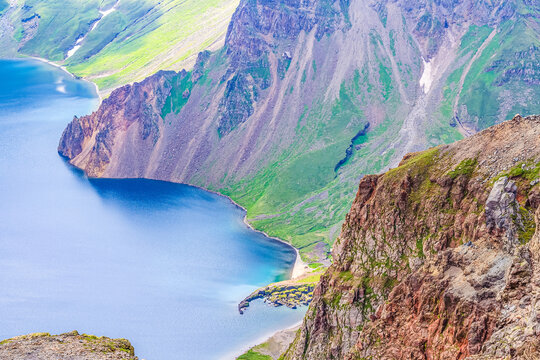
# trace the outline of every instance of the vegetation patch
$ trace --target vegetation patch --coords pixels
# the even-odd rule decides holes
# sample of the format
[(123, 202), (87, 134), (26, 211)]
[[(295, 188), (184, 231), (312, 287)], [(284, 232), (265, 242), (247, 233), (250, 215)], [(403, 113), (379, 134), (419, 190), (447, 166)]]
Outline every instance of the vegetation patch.
[(508, 170), (500, 173), (490, 182), (493, 183), (502, 177), (507, 177), (513, 179), (521, 178), (527, 181), (533, 181), (539, 179), (540, 175), (540, 162), (535, 163), (532, 159), (527, 161), (518, 163), (515, 166)]
[(193, 83), (191, 79), (191, 72), (182, 74), (180, 74), (172, 80), (173, 84), (170, 95), (168, 96), (162, 109), (161, 116), (164, 119), (170, 113), (178, 114), (187, 103), (191, 94), (191, 90), (193, 86)]
[(409, 171), (413, 174), (427, 174), (427, 169), (433, 165), (438, 157), (440, 152), (438, 147), (436, 147), (422, 152), (408, 159), (398, 167), (390, 170), (385, 174), (385, 178), (391, 180), (403, 176), (409, 172)]
[(321, 277), (322, 273), (320, 273), (298, 280), (299, 283), (318, 283)]
[(311, 302), (315, 286), (319, 279), (321, 274), (315, 274), (310, 278), (303, 278), (307, 281), (287, 281), (270, 285), (266, 287), (255, 291), (239, 303), (238, 307), (240, 314), (243, 314), (245, 310), (249, 307), (250, 302), (259, 299), (264, 299), (265, 302), (276, 307), (281, 306), (286, 306), (293, 309), (297, 308), (299, 306), (307, 306)]
[(237, 358), (237, 360), (272, 360), (272, 357), (267, 355), (260, 354), (260, 353), (250, 349), (247, 353), (244, 354)]
[(534, 219), (534, 215), (529, 211), (523, 207), (520, 207), (519, 212), (521, 219), (521, 226), (518, 227), (518, 238), (521, 244), (527, 244), (531, 240), (535, 233), (536, 229), (536, 224)]
[(470, 159), (470, 158), (462, 161), (455, 169), (451, 171), (447, 174), (450, 178), (455, 179), (460, 176), (462, 176), (471, 177), (471, 176), (476, 168), (477, 164), (477, 160), (475, 159)]

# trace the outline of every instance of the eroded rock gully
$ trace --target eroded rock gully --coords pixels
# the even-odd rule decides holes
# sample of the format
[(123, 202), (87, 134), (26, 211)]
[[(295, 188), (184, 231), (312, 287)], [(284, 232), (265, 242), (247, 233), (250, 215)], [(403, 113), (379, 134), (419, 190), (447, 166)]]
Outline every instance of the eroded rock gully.
[(406, 156), (399, 167), (381, 175), (366, 176), (361, 181), (356, 198), (343, 226), (341, 235), (333, 249), (334, 263), (321, 280), (299, 334), (285, 355), (288, 359), (537, 359), (540, 351), (540, 235), (538, 229), (540, 213), (540, 116), (526, 117), (516, 116), (513, 120), (497, 125), (463, 141)]

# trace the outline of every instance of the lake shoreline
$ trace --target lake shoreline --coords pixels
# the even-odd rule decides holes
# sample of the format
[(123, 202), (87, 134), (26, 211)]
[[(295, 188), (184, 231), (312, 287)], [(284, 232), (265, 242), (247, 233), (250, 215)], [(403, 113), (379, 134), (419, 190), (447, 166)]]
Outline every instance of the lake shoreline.
[[(229, 196), (216, 191), (205, 188), (200, 186), (187, 183), (182, 183), (158, 179), (147, 179), (150, 180), (156, 180), (191, 186), (226, 198), (236, 206), (244, 211), (245, 215), (243, 219), (244, 224), (253, 231), (261, 234), (268, 238), (279, 242), (288, 246), (294, 250), (296, 254), (296, 257), (291, 274), (291, 280), (301, 277), (309, 272), (309, 266), (302, 260), (298, 249), (288, 242), (277, 237), (271, 236), (265, 232), (257, 229), (248, 221), (247, 214), (247, 209), (238, 203)], [(96, 91), (96, 94), (99, 99), (99, 103), (98, 108), (104, 100), (99, 92), (99, 87), (93, 82), (77, 76), (69, 71), (65, 66), (59, 64), (43, 58), (31, 56), (29, 57), (22, 57), (19, 59), (30, 58), (50, 65), (62, 70), (75, 79), (79, 79), (93, 85)], [(83, 169), (78, 168), (74, 165), (70, 164), (80, 170), (86, 175)]]
[(267, 238), (277, 241), (288, 246), (294, 250), (296, 254), (296, 258), (291, 274), (291, 280), (301, 277), (309, 272), (309, 266), (302, 260), (298, 249), (288, 242), (284, 240), (277, 237), (271, 236), (265, 232), (261, 230), (256, 229), (248, 220), (247, 215), (247, 209), (245, 208), (230, 197), (230, 196), (222, 194), (216, 191), (210, 190), (199, 186), (188, 184), (183, 184), (185, 185), (192, 186), (200, 189), (226, 198), (232, 203), (246, 213), (243, 219), (244, 224), (253, 231), (259, 233), (263, 235)]
[[(298, 322), (293, 325), (288, 327), (260, 337), (255, 343), (251, 345), (247, 345), (239, 350), (229, 354), (225, 357), (221, 358), (221, 360), (227, 360), (236, 359), (245, 353), (257, 346), (263, 344), (267, 342), (278, 335), (278, 334), (298, 329), (303, 324), (303, 320)], [(291, 342), (295, 340), (293, 338)], [(228, 356), (233, 356), (231, 357)]]
[(13, 58), (13, 60), (28, 59), (32, 59), (37, 61), (42, 62), (62, 70), (73, 78), (79, 80), (86, 82), (90, 84), (94, 87), (96, 95), (99, 99), (99, 102), (98, 107), (100, 106), (103, 100), (97, 84), (91, 81), (84, 78), (78, 76), (72, 73), (64, 66), (49, 60), (43, 58), (32, 56), (25, 56), (17, 58)]

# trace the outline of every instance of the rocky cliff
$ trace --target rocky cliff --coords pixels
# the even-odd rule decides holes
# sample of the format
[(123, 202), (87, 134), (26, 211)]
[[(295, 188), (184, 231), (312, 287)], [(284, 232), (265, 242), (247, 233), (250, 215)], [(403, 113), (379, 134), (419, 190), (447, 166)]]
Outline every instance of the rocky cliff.
[(356, 197), (333, 251), (334, 263), (321, 279), (299, 334), (285, 355), (287, 359), (537, 359), (540, 349), (540, 161), (540, 116), (526, 117), (517, 116), (512, 120), (492, 127), (457, 143), (407, 155), (398, 167), (384, 174), (366, 176), (361, 180)]
[(539, 5), (531, 1), (411, 0), (352, 1), (346, 0), (243, 0), (233, 16), (222, 51), (200, 53), (193, 72), (159, 73), (141, 83), (119, 89), (92, 115), (74, 119), (63, 134), (59, 150), (70, 162), (96, 177), (141, 177), (194, 184), (229, 195), (248, 210), (248, 218), (257, 228), (292, 242), (308, 260), (324, 259), (354, 198), (354, 189), (362, 174), (379, 172), (398, 163), (405, 153), (452, 141), (508, 118), (508, 114), (540, 112), (540, 85), (538, 81)]
[(21, 336), (1, 341), (0, 344), (0, 359), (13, 360), (137, 360), (133, 347), (128, 340), (122, 339), (113, 339), (85, 334), (81, 335), (76, 331), (60, 335), (51, 335), (47, 333), (38, 333)]

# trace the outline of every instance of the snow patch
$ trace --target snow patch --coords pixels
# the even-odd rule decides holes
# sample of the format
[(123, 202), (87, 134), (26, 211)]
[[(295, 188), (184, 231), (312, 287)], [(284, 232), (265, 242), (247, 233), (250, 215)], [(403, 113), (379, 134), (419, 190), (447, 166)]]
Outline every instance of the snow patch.
[(75, 45), (72, 49), (67, 52), (67, 56), (66, 59), (71, 57), (72, 56), (78, 51), (81, 46), (82, 45)]
[(118, 0), (114, 6), (110, 9), (103, 11), (104, 10), (99, 10), (100, 15), (101, 15), (99, 19), (95, 22), (88, 33), (84, 36), (79, 38), (76, 42), (75, 46), (67, 52), (67, 56), (66, 59), (67, 59), (71, 57), (80, 49), (82, 45), (81, 44), (91, 32), (95, 30), (99, 23), (108, 15), (115, 11), (120, 1), (121, 0)]
[(426, 62), (423, 58), (423, 64), (424, 70), (421, 78), (420, 79), (420, 85), (425, 93), (429, 92), (430, 89), (433, 81), (432, 66), (431, 62)]

